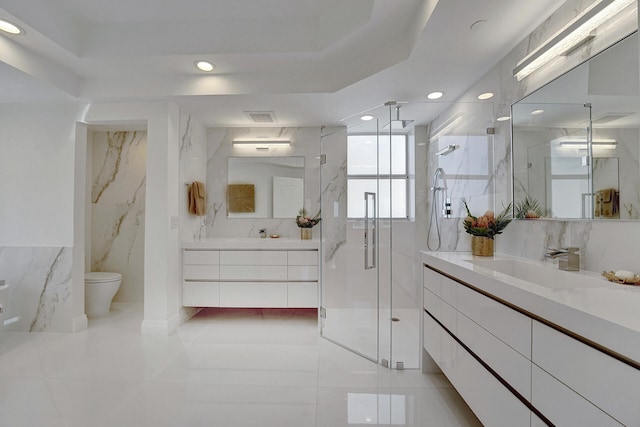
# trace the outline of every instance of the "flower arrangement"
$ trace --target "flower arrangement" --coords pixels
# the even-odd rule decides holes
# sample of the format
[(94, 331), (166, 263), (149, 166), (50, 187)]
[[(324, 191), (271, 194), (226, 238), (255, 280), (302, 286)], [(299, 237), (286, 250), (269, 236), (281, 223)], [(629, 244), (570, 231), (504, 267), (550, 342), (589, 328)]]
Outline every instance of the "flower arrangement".
[(320, 213), (321, 215), (321, 210), (313, 217), (309, 217), (306, 210), (304, 208), (299, 211), (298, 217), (297, 215), (296, 219), (296, 223), (299, 228), (311, 228), (318, 224), (321, 220)]
[(495, 235), (500, 234), (512, 220), (511, 215), (511, 209), (512, 205), (510, 202), (497, 217), (492, 210), (486, 211), (482, 216), (476, 217), (472, 215), (466, 201), (463, 200), (467, 215), (463, 222), (464, 227), (466, 232), (475, 236), (480, 236), (487, 237), (490, 239), (494, 239)]

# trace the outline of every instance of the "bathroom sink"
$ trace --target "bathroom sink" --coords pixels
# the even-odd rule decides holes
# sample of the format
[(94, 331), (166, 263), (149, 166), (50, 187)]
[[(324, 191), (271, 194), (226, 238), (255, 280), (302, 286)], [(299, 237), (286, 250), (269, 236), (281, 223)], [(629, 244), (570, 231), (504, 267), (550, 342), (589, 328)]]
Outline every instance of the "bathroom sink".
[(556, 289), (589, 288), (606, 286), (606, 281), (599, 277), (590, 275), (589, 272), (571, 272), (560, 270), (555, 265), (541, 262), (537, 263), (514, 259), (471, 259), (466, 261), (476, 266), (542, 286), (547, 288)]

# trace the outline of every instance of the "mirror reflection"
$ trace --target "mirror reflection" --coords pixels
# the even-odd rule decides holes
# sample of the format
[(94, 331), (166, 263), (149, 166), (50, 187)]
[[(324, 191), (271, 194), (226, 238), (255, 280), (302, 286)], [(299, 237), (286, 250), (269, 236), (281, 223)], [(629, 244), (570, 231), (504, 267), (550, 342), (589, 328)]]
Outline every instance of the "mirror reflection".
[(299, 211), (304, 206), (304, 156), (290, 156), (288, 157), (232, 157), (228, 158), (227, 195), (227, 217), (232, 218), (295, 218)]
[(640, 102), (639, 91), (640, 81), (637, 33), (630, 36), (523, 99), (512, 106), (513, 182), (515, 214), (519, 217), (543, 217), (570, 219), (639, 219), (640, 195)]

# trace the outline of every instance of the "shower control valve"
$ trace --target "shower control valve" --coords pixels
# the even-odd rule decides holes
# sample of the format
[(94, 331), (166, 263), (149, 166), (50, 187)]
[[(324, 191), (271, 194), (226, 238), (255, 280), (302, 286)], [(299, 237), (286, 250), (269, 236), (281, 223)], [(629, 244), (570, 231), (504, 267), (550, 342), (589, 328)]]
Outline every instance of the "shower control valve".
[(452, 214), (451, 198), (446, 198), (445, 201), (443, 208), (443, 217), (447, 218), (451, 218)]

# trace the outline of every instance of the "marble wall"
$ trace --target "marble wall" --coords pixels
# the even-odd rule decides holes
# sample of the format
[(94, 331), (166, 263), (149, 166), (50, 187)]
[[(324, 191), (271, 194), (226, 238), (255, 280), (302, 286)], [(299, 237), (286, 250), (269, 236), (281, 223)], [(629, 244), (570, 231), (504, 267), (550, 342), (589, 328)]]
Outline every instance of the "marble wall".
[(91, 211), (91, 271), (109, 271), (121, 273), (123, 277), (122, 284), (113, 301), (132, 302), (142, 302), (144, 298), (144, 243), (147, 135), (145, 131), (110, 131), (108, 132), (92, 132), (89, 151), (91, 155)]
[(180, 207), (180, 237), (182, 241), (200, 240), (206, 237), (206, 233), (205, 222), (206, 216), (196, 216), (189, 213), (188, 208), (187, 195), (188, 185), (196, 181), (206, 183), (206, 172), (207, 152), (206, 129), (195, 118), (185, 113), (180, 113), (180, 154), (179, 173), (180, 181), (178, 184)]
[[(543, 260), (544, 246), (580, 246), (582, 268), (595, 271), (622, 268), (640, 272), (640, 263), (634, 253), (635, 242), (640, 238), (640, 222), (599, 220), (585, 221), (536, 220), (532, 221), (513, 221), (496, 240), (496, 251)], [(474, 102), (478, 94), (489, 91), (494, 92), (493, 104), (495, 117), (509, 116), (511, 104), (562, 74), (636, 29), (638, 24), (637, 14), (627, 14), (599, 28), (598, 35), (590, 46), (570, 56), (561, 58), (548, 64), (520, 82), (513, 77), (513, 71), (518, 61), (591, 4), (592, 0), (568, 0), (538, 28), (521, 42), (462, 96), (459, 102)], [(511, 177), (510, 121), (495, 122), (493, 165), (491, 181), (495, 209), (499, 209), (502, 204), (512, 200)], [(470, 236), (462, 230), (461, 217), (446, 223), (443, 232), (445, 250), (468, 251), (470, 247)], [(434, 166), (430, 161), (429, 167), (432, 172)]]
[[(301, 128), (210, 128), (207, 132), (207, 157), (206, 170), (207, 212), (205, 223), (207, 238), (224, 237), (258, 237), (259, 229), (266, 228), (268, 234), (278, 234), (283, 237), (299, 238), (299, 230), (293, 219), (278, 219), (270, 218), (260, 219), (228, 218), (226, 196), (228, 160), (229, 156), (246, 157), (277, 156), (305, 156), (305, 171), (304, 206), (309, 213), (314, 214), (319, 210), (320, 191), (319, 187), (320, 171), (320, 128), (303, 127)], [(266, 151), (259, 151), (252, 147), (233, 147), (232, 142), (235, 138), (252, 138), (250, 137), (285, 138), (292, 140), (289, 147), (273, 147)]]
[(72, 315), (71, 299), (72, 289), (71, 284), (72, 248), (66, 247), (0, 247), (0, 270), (6, 283), (10, 287), (1, 293), (0, 299), (5, 311), (2, 317), (6, 324), (4, 329), (12, 331), (55, 332), (69, 331), (69, 320)]

